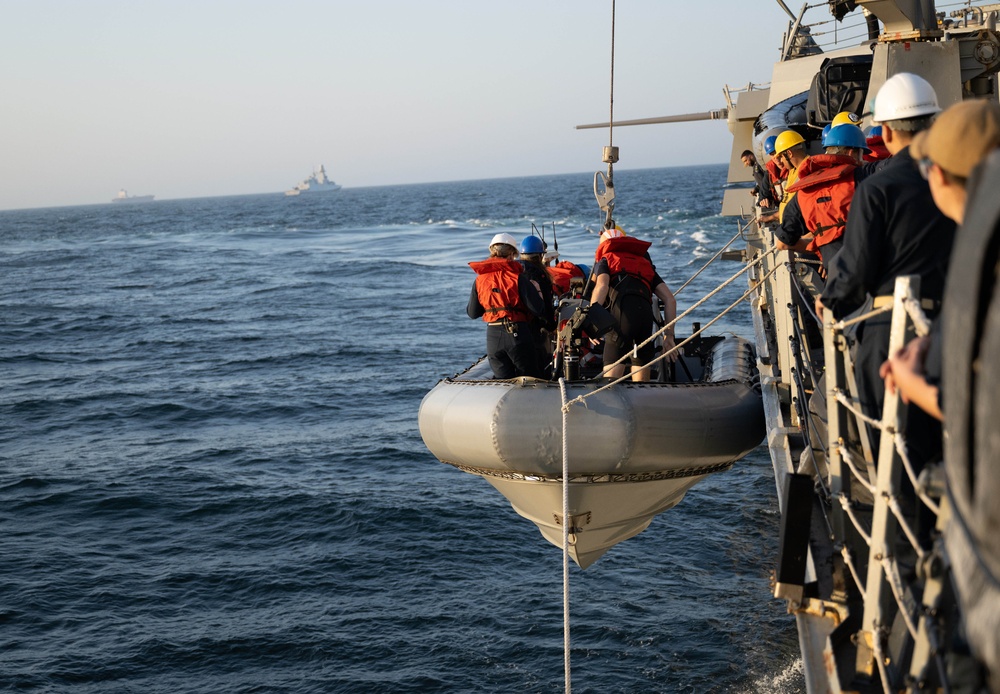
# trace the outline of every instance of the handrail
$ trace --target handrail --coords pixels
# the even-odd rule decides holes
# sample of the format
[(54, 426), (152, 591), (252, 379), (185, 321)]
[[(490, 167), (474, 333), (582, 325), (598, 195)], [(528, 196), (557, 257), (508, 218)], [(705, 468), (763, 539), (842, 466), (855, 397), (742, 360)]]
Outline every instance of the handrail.
[[(836, 407), (844, 410), (882, 434), (883, 447), (878, 460), (878, 479), (873, 485), (858, 469), (856, 456), (842, 439), (829, 440), (830, 449), (837, 451), (848, 469), (843, 474), (855, 477), (873, 495), (874, 505), (871, 532), (867, 532), (848, 495), (843, 493), (836, 497), (845, 514), (868, 549), (868, 576), (863, 586), (845, 543), (841, 551), (863, 597), (864, 615), (858, 642), (859, 652), (866, 654), (857, 661), (864, 672), (879, 674), (885, 691), (893, 691), (906, 674), (898, 670), (898, 664), (888, 661), (885, 652), (885, 628), (897, 615), (904, 621), (910, 640), (921, 648), (913, 648), (913, 659), (923, 658), (926, 662), (911, 662), (910, 673), (934, 667), (947, 689), (947, 674), (940, 668), (939, 647), (926, 641), (934, 638), (934, 631), (925, 624), (931, 619), (914, 600), (907, 583), (928, 580), (909, 576), (919, 574), (902, 565), (896, 554), (901, 543), (909, 547), (918, 564), (928, 561), (931, 550), (924, 545), (913, 525), (914, 512), (905, 510), (898, 481), (905, 472), (914, 489), (912, 502), (924, 504), (936, 517), (941, 511), (940, 504), (920, 484), (908, 451), (904, 429), (905, 415), (897, 393), (886, 395), (881, 420), (867, 415), (847, 393), (847, 384), (838, 380), (846, 371), (827, 365), (827, 377), (835, 380), (828, 384), (830, 418), (836, 417)], [(908, 334), (927, 334), (929, 323), (917, 299), (919, 282), (918, 277), (901, 277), (897, 279), (892, 306), (871, 311), (852, 319), (835, 322), (828, 315), (824, 328), (824, 340), (848, 366), (851, 358), (843, 335), (845, 328), (892, 311), (890, 354), (901, 348)], [(849, 489), (850, 485), (840, 483), (839, 487)]]

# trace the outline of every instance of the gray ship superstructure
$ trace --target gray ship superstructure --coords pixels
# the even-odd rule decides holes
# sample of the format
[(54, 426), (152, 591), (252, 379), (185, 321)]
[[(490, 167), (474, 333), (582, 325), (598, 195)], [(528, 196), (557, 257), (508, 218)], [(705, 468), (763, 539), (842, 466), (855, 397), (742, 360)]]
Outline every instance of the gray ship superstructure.
[[(906, 409), (894, 394), (887, 394), (882, 420), (870, 423), (859, 410), (849, 325), (831, 319), (820, 325), (810, 305), (824, 284), (815, 264), (775, 247), (775, 223), (763, 223), (745, 190), (726, 190), (723, 214), (739, 216), (746, 225), (745, 261), (757, 264), (749, 282), (758, 289), (751, 303), (771, 455), (782, 516), (781, 543), (775, 578), (775, 596), (785, 600), (797, 624), (808, 692), (949, 691), (964, 677), (975, 679), (981, 669), (962, 651), (964, 621), (953, 591), (954, 578), (943, 536), (952, 522), (943, 466), (930, 463), (922, 472), (913, 469), (907, 453)], [(873, 97), (890, 77), (907, 71), (921, 76), (933, 85), (942, 108), (968, 98), (997, 99), (997, 70), (1000, 65), (1000, 38), (996, 31), (997, 4), (964, 5), (952, 13), (938, 12), (932, 0), (858, 0), (827, 3), (836, 19), (863, 15), (870, 39), (855, 47), (822, 53), (801, 14), (794, 15), (769, 86), (731, 94), (727, 117), (734, 138), (729, 182), (748, 180), (738, 155), (749, 148), (764, 162), (764, 141), (790, 128), (807, 137), (813, 154), (819, 152), (819, 134), (839, 111), (853, 111), (870, 126)], [(919, 276), (897, 279), (891, 352), (928, 328), (919, 306)], [(921, 512), (937, 518), (931, 541), (918, 539), (912, 522)], [(903, 512), (907, 499), (903, 481), (909, 477), (916, 492), (918, 513)]]
[[(841, 111), (851, 111), (870, 127), (874, 96), (888, 79), (903, 72), (921, 76), (934, 87), (941, 109), (968, 98), (998, 99), (997, 72), (1000, 66), (999, 3), (963, 2), (938, 8), (933, 0), (832, 0), (792, 13), (782, 0), (777, 0), (790, 19), (770, 83), (726, 91), (723, 109), (684, 115), (616, 121), (614, 126), (726, 119), (733, 140), (722, 214), (738, 218), (745, 249), (735, 255), (750, 268), (751, 308), (771, 459), (783, 521), (773, 589), (795, 618), (808, 692), (1000, 692), (1000, 572), (989, 573), (1000, 557), (978, 555), (974, 540), (997, 534), (1000, 528), (970, 526), (969, 501), (956, 501), (954, 464), (929, 463), (921, 472), (908, 459), (906, 409), (895, 394), (887, 394), (881, 420), (867, 419), (859, 407), (852, 352), (851, 321), (818, 320), (812, 303), (825, 284), (815, 261), (776, 247), (776, 222), (765, 222), (747, 191), (752, 179), (740, 156), (747, 149), (766, 162), (765, 140), (791, 129), (804, 136), (811, 154), (821, 152), (821, 131)], [(892, 308), (891, 353), (930, 327), (920, 307), (919, 276), (898, 277)], [(951, 273), (977, 268), (972, 287), (990, 286), (996, 273), (989, 260), (998, 251), (987, 230), (964, 259), (953, 259)], [(868, 35), (854, 46), (822, 46), (822, 34), (832, 34), (830, 17)], [(953, 427), (946, 412), (946, 449), (972, 450), (970, 413), (962, 413), (961, 427)], [(946, 336), (945, 374), (958, 347), (979, 341), (971, 329)], [(930, 540), (918, 537), (913, 522), (916, 515), (930, 516)], [(988, 185), (1000, 177), (1000, 154), (995, 153), (983, 176)], [(979, 469), (995, 489), (1000, 459)], [(960, 312), (978, 299), (970, 294), (951, 307)], [(974, 614), (963, 610), (962, 604), (975, 604)], [(609, 127), (607, 122), (579, 128)], [(973, 636), (971, 654), (964, 642)]]

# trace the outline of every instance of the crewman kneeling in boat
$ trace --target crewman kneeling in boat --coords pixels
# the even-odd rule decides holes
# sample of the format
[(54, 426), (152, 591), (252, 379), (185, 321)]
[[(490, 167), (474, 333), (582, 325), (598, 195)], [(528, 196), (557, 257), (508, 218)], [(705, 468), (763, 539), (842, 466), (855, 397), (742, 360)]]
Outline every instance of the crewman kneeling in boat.
[(541, 369), (528, 321), (534, 316), (543, 316), (546, 310), (539, 287), (524, 276), (523, 267), (517, 260), (517, 242), (510, 234), (502, 233), (494, 236), (489, 245), (490, 257), (483, 261), (468, 263), (477, 274), (467, 307), (467, 314), (472, 318), (482, 317), (487, 324), (487, 355), (495, 377), (499, 379), (508, 379), (522, 376), (541, 377)]
[[(603, 231), (595, 257), (595, 283), (592, 299), (593, 304), (609, 303), (607, 307), (617, 322), (619, 328), (605, 337), (604, 364), (608, 365), (614, 363), (652, 335), (653, 325), (652, 296), (656, 295), (664, 302), (667, 324), (676, 318), (676, 301), (670, 289), (658, 275), (648, 255), (650, 242), (628, 237), (618, 227)], [(651, 342), (639, 349), (632, 359), (632, 381), (648, 381), (650, 376), (648, 364), (654, 356), (655, 348)], [(664, 334), (663, 349), (668, 352), (675, 346), (673, 328)], [(624, 375), (624, 364), (619, 364), (605, 371), (606, 376), (616, 379)], [(675, 362), (678, 356), (674, 352), (668, 359)]]

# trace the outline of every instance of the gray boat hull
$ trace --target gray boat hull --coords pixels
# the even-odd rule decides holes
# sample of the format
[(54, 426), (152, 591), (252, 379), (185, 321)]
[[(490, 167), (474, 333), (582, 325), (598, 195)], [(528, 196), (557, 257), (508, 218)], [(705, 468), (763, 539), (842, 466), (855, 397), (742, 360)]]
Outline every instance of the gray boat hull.
[[(705, 475), (724, 470), (759, 444), (765, 432), (761, 400), (754, 383), (756, 377), (751, 347), (739, 338), (727, 338), (714, 347), (704, 381), (684, 384), (656, 383), (622, 383), (570, 406), (566, 424), (571, 528), (571, 555), (582, 568), (592, 563), (614, 545), (645, 530), (654, 516), (676, 505), (693, 485)], [(426, 395), (420, 407), (419, 428), (425, 443), (438, 460), (484, 477), (506, 497), (519, 514), (535, 522), (548, 541), (563, 546), (562, 472), (563, 468), (563, 429), (562, 396), (559, 384), (535, 379), (491, 380), (488, 366), (483, 360), (458, 376), (442, 381)], [(566, 383), (566, 400), (596, 392), (603, 384), (592, 381)]]

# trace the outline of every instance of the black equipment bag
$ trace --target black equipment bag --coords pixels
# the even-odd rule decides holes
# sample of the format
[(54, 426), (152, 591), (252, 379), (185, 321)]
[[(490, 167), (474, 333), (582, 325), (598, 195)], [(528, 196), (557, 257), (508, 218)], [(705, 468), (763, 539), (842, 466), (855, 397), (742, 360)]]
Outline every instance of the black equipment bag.
[(806, 108), (809, 124), (819, 128), (829, 124), (839, 112), (848, 111), (862, 117), (866, 105), (865, 100), (868, 92), (873, 62), (873, 55), (862, 55), (831, 58), (825, 59), (813, 79), (809, 93)]

